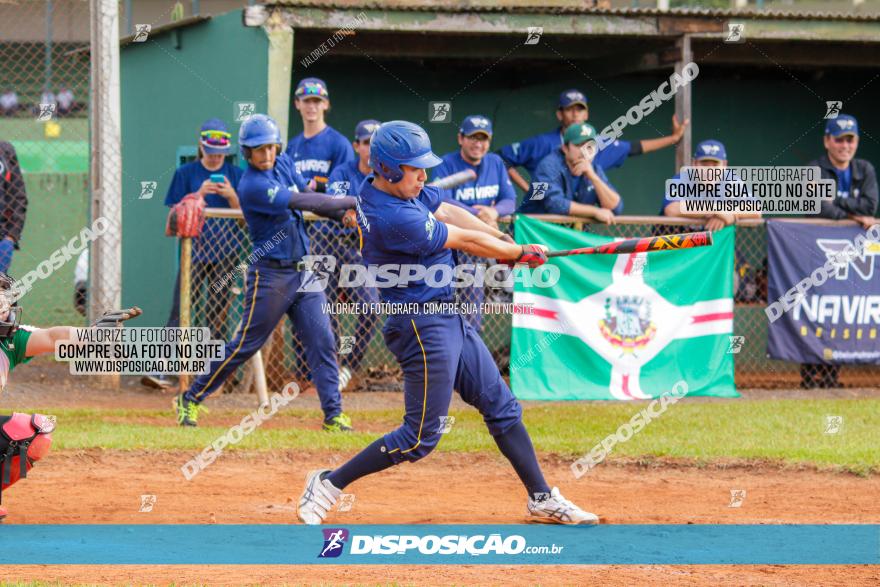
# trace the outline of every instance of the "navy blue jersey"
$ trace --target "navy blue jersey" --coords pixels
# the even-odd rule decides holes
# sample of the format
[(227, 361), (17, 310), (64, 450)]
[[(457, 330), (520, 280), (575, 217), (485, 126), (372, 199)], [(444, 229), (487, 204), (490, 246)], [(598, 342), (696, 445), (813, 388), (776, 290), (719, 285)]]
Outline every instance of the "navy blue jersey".
[(328, 178), (335, 168), (354, 159), (354, 152), (350, 142), (340, 133), (328, 125), (314, 137), (307, 138), (301, 133), (289, 141), (286, 152), (295, 163), (296, 169), (306, 180), (310, 180), (317, 176)]
[(502, 158), (493, 153), (487, 153), (476, 167), (463, 159), (459, 150), (442, 156), (443, 162), (433, 170), (432, 176), (435, 180), (470, 169), (477, 173), (477, 179), (449, 189), (441, 190), (441, 196), (445, 199), (455, 200), (469, 209), (472, 213), (477, 214), (474, 205), (495, 206), (500, 216), (510, 215), (515, 209), (516, 195)]
[[(751, 199), (752, 197), (746, 185), (741, 182), (733, 171), (730, 171), (732, 181), (721, 181), (718, 194), (724, 194), (725, 186), (729, 183), (743, 184), (730, 189), (735, 189), (734, 193), (738, 194), (747, 193), (747, 197)], [(665, 211), (667, 206), (672, 203), (677, 202), (681, 203), (683, 199), (673, 199), (668, 197), (668, 193), (664, 181), (664, 190), (663, 199), (659, 213), (661, 215), (665, 215)], [(687, 178), (682, 179), (680, 173), (674, 175), (670, 180), (686, 184), (690, 182)]]
[[(374, 188), (370, 177), (364, 184), (358, 197), (359, 221), (363, 237), (362, 255), (368, 265), (384, 266), (391, 265), (422, 265), (430, 271), (432, 266), (447, 265), (454, 270), (452, 251), (444, 248), (448, 234), (447, 226), (435, 218), (433, 213), (441, 204), (440, 189), (426, 185), (416, 199), (404, 200)], [(386, 302), (405, 303), (452, 299), (452, 286), (433, 287), (425, 283), (424, 279), (412, 280), (405, 286), (381, 287), (383, 281), (396, 280), (397, 276), (405, 273), (403, 269), (394, 271), (391, 278), (378, 277), (380, 297)]]
[(848, 165), (846, 169), (842, 170), (835, 168), (834, 171), (837, 177), (837, 197), (843, 198), (847, 198), (851, 196), (852, 182), (852, 166)]
[[(192, 254), (195, 261), (210, 262), (236, 254), (240, 243), (237, 224), (227, 219), (207, 218), (199, 237), (193, 240)], [(198, 191), (204, 181), (209, 179), (212, 174), (223, 174), (237, 192), (243, 173), (242, 169), (226, 161), (218, 171), (210, 171), (204, 167), (200, 161), (196, 160), (177, 168), (168, 189), (164, 202), (166, 206), (171, 207), (177, 204), (187, 195)], [(228, 201), (219, 194), (209, 194), (204, 197), (207, 207), (220, 208), (230, 208)]]
[[(563, 145), (562, 130), (558, 128), (506, 146), (501, 149), (501, 155), (503, 159), (513, 166), (520, 166), (526, 169), (533, 180), (538, 166), (542, 159)], [(622, 166), (628, 157), (631, 146), (630, 142), (623, 140), (616, 140), (598, 153), (593, 162), (606, 170)]]
[[(523, 200), (518, 212), (526, 214), (553, 214), (568, 215), (572, 201), (600, 207), (595, 187), (590, 180), (583, 176), (573, 176), (561, 150), (557, 149), (542, 160), (533, 177), (532, 188)], [(607, 178), (601, 166), (594, 162), (593, 166), (597, 174), (609, 187), (613, 187)], [(623, 197), (612, 211), (615, 215), (621, 214), (623, 207)], [(542, 190), (539, 198), (536, 192), (538, 188)]]
[(342, 195), (349, 195), (356, 196), (361, 185), (367, 176), (360, 171), (357, 158), (344, 164), (336, 167), (329, 176), (328, 183), (327, 193)]
[(250, 166), (245, 172), (239, 184), (239, 200), (249, 231), (255, 252), (261, 251), (263, 258), (294, 261), (300, 260), (308, 251), (308, 242), (302, 212), (289, 209), (290, 200), (296, 197), (295, 189), (305, 190), (305, 179), (295, 170), (293, 161), (284, 153), (277, 157), (273, 170), (262, 171)]

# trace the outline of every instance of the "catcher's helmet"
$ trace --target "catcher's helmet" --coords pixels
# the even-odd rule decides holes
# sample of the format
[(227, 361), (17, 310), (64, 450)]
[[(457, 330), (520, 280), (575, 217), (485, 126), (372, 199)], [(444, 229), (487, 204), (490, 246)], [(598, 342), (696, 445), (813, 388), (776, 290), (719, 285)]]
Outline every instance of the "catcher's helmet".
[(0, 339), (11, 337), (19, 327), (21, 316), (21, 308), (18, 306), (16, 293), (15, 282), (10, 276), (4, 273), (0, 272)]
[(370, 166), (375, 173), (392, 183), (400, 181), (404, 175), (400, 165), (407, 165), (418, 168), (427, 169), (438, 165), (443, 161), (432, 152), (429, 136), (423, 128), (410, 122), (402, 121), (392, 121), (383, 124), (373, 133), (370, 146)]
[(252, 148), (270, 144), (282, 144), (281, 132), (277, 124), (272, 118), (267, 115), (261, 114), (255, 114), (246, 119), (241, 125), (239, 132), (238, 141), (242, 151), (242, 155), (246, 158), (245, 148)]

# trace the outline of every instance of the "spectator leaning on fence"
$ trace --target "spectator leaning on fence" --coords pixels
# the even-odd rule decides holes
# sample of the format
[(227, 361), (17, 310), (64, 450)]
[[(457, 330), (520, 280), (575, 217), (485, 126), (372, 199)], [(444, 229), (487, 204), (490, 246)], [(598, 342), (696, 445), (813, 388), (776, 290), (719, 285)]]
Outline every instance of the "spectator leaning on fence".
[(840, 114), (837, 118), (828, 120), (825, 127), (824, 144), (827, 153), (807, 165), (820, 167), (823, 179), (835, 179), (837, 187), (833, 202), (822, 202), (820, 217), (835, 219), (852, 219), (866, 228), (880, 221), (875, 218), (878, 202), (878, 186), (874, 166), (866, 160), (854, 158), (859, 144), (859, 132), (857, 120), (852, 115)]
[[(226, 322), (231, 296), (226, 277), (235, 271), (243, 238), (237, 223), (231, 219), (207, 218), (199, 236), (192, 241), (191, 299), (200, 301), (206, 316), (205, 323), (194, 322), (192, 326), (210, 326), (213, 339), (225, 340), (229, 339)], [(241, 208), (236, 190), (243, 173), (242, 169), (225, 160), (232, 148), (231, 135), (222, 119), (208, 119), (201, 127), (198, 141), (199, 159), (177, 168), (165, 198), (165, 206), (173, 207), (190, 194), (203, 199), (208, 208)], [(178, 327), (180, 308), (180, 276), (179, 271), (174, 287), (172, 309), (165, 327)], [(142, 383), (155, 387), (167, 387), (173, 383), (169, 377), (151, 373), (142, 379)], [(213, 181), (211, 176), (223, 176), (223, 182)]]
[[(822, 179), (833, 179), (836, 183), (836, 192), (833, 202), (822, 202), (820, 217), (835, 219), (851, 219), (857, 222), (865, 229), (880, 221), (874, 217), (878, 203), (878, 187), (875, 169), (869, 161), (855, 158), (859, 142), (859, 132), (857, 120), (851, 115), (841, 114), (836, 118), (827, 120), (823, 142), (827, 153), (807, 165), (820, 167)], [(802, 388), (825, 388), (838, 387), (839, 366), (824, 364), (802, 364), (800, 368)]]
[[(529, 191), (529, 185), (515, 167), (524, 167), (528, 172), (533, 182), (538, 181), (535, 177), (537, 167), (543, 158), (562, 145), (564, 132), (573, 124), (585, 123), (589, 118), (589, 111), (586, 96), (576, 88), (561, 92), (555, 116), (560, 124), (558, 128), (503, 147), (497, 152), (506, 163), (511, 180), (524, 191)], [(682, 137), (688, 121), (680, 124), (674, 115), (672, 121), (672, 134), (662, 137), (631, 142), (623, 140), (616, 140), (596, 154), (594, 161), (606, 171), (623, 165), (628, 157), (654, 151), (677, 144)]]
[[(700, 142), (696, 147), (693, 158), (693, 167), (715, 167), (726, 168), (728, 164), (726, 148), (720, 141), (711, 139)], [(701, 216), (687, 215), (688, 218), (695, 218), (703, 221), (705, 229), (715, 231), (735, 223), (738, 218), (760, 218), (761, 214), (757, 213), (720, 213)], [(665, 194), (660, 214), (667, 216), (682, 216), (680, 201), (673, 201)], [(673, 175), (673, 180), (681, 181), (681, 173)]]
[[(359, 158), (338, 166), (331, 172), (328, 182), (328, 194), (358, 196), (361, 185), (372, 172), (369, 163), (371, 135), (381, 124), (378, 120), (368, 119), (358, 123), (355, 129), (353, 147)], [(378, 315), (372, 312), (366, 312), (357, 319), (353, 345), (340, 344), (340, 356), (339, 383), (340, 389), (345, 389), (358, 369), (375, 334), (379, 320)], [(329, 273), (328, 290), (336, 292), (336, 299), (343, 299), (348, 302), (366, 304), (379, 302), (379, 296), (376, 288), (363, 285), (350, 285), (343, 289), (339, 288), (337, 271)], [(356, 228), (334, 227), (338, 232), (339, 238), (337, 248), (338, 264), (365, 264), (360, 250), (360, 241)], [(334, 321), (339, 340), (343, 342), (345, 334), (339, 331), (339, 321)]]
[(19, 244), (26, 217), (28, 202), (24, 180), (15, 149), (11, 143), (0, 141), (0, 273), (5, 273), (11, 264), (14, 250), (19, 248)]
[[(487, 224), (498, 229), (498, 218), (511, 215), (516, 208), (516, 194), (501, 156), (489, 152), (493, 130), (491, 121), (483, 115), (472, 115), (466, 117), (461, 124), (457, 138), (460, 149), (444, 155), (439, 166), (433, 169), (434, 180), (469, 170), (476, 172), (476, 178), (455, 187), (441, 190), (441, 198), (445, 201), (459, 205)], [(484, 299), (484, 288), (482, 284), (457, 289), (457, 301), (480, 306)], [(453, 255), (457, 265), (466, 264), (477, 266), (486, 263), (484, 259), (456, 250)], [(481, 329), (481, 312), (469, 312), (464, 316), (479, 333)]]
[(580, 123), (569, 126), (563, 137), (563, 145), (545, 157), (537, 167), (531, 189), (523, 201), (518, 211), (525, 214), (554, 214), (587, 217), (606, 224), (614, 224), (614, 216), (622, 212), (623, 200), (609, 182), (601, 166), (596, 164), (591, 158), (595, 151), (596, 131), (590, 124)]

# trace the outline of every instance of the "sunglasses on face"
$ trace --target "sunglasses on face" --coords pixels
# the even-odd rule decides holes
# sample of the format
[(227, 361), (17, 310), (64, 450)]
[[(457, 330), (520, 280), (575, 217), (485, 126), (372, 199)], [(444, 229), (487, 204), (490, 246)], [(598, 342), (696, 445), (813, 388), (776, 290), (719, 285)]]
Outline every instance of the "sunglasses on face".
[(836, 137), (832, 137), (833, 141), (838, 144), (849, 143), (854, 143), (856, 138), (854, 135), (846, 135), (844, 136)]
[(227, 146), (230, 144), (231, 134), (223, 131), (202, 131), (200, 134), (201, 140), (203, 144), (207, 144), (213, 146)]

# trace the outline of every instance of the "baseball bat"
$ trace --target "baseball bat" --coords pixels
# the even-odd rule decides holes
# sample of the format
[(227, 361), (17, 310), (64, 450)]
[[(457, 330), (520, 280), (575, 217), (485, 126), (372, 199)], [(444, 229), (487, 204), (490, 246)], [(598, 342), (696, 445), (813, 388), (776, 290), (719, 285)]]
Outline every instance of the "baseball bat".
[(429, 185), (443, 189), (449, 189), (476, 179), (477, 175), (475, 171), (471, 169), (467, 169), (435, 180), (428, 184)]
[(699, 232), (676, 234), (662, 236), (627, 239), (613, 242), (598, 246), (548, 252), (547, 257), (557, 257), (586, 254), (624, 254), (686, 249), (713, 245), (712, 233), (708, 231)]

